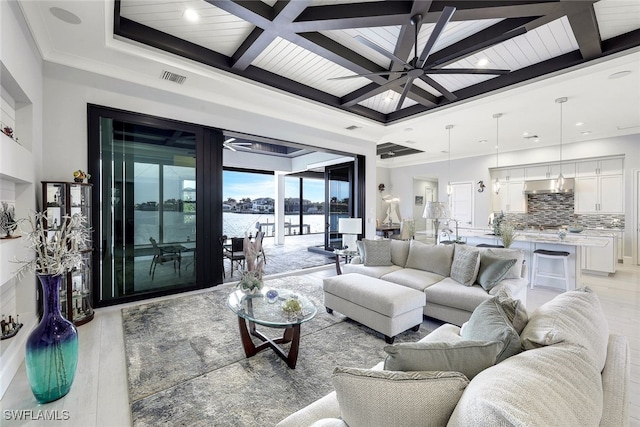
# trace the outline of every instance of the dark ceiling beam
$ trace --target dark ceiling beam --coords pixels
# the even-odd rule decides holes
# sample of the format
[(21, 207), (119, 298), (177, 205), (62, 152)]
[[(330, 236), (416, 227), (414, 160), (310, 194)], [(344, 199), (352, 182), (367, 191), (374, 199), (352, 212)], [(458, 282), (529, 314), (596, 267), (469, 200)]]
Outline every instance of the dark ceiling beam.
[(456, 7), (456, 12), (452, 18), (452, 22), (459, 21), (467, 21), (487, 19), (498, 19), (515, 18), (531, 16), (541, 16), (550, 13), (560, 5), (559, 0), (542, 1), (495, 1), (491, 0), (485, 1), (478, 0), (464, 1), (434, 1), (431, 8), (431, 12), (425, 17), (425, 22), (434, 23), (439, 16), (439, 12), (446, 6)]
[(445, 48), (431, 54), (427, 60), (425, 66), (430, 67), (436, 64), (441, 67), (445, 66), (462, 58), (461, 52), (465, 52), (464, 55), (470, 55), (486, 48), (486, 42), (502, 36), (507, 33), (522, 28), (527, 24), (535, 20), (537, 16), (522, 18), (514, 18), (506, 19)]
[(567, 16), (581, 53), (584, 59), (591, 59), (602, 54), (601, 38), (593, 4), (589, 2), (566, 2), (565, 7), (567, 12)]
[[(265, 21), (261, 17), (258, 22), (248, 21), (257, 26), (254, 29), (232, 56), (231, 61), (233, 69), (243, 70), (247, 68), (281, 33), (289, 30), (291, 23), (309, 4), (311, 0), (298, 0), (294, 1), (280, 0), (272, 7), (274, 18), (266, 25), (258, 26)], [(255, 17), (255, 13), (247, 15)]]
[(324, 31), (353, 28), (364, 28), (386, 26), (402, 25), (408, 21), (414, 4), (412, 1), (382, 1), (368, 3), (364, 5), (359, 3), (349, 4), (339, 4), (309, 7), (292, 23), (292, 30), (299, 33), (304, 32)]
[(263, 2), (259, 1), (241, 1), (219, 0), (204, 0), (208, 3), (224, 11), (262, 28), (268, 27), (274, 17), (273, 14), (274, 13), (273, 9)]

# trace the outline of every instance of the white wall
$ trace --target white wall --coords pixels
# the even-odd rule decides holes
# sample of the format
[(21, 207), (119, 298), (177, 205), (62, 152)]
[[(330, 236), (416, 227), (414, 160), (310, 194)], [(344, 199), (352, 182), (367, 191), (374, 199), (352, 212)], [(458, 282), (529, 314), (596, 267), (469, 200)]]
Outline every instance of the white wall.
[[(70, 179), (73, 170), (87, 168), (87, 104), (94, 104), (214, 127), (341, 151), (347, 151), (366, 156), (366, 183), (376, 182), (375, 157), (375, 143), (355, 138), (316, 129), (296, 123), (294, 114), (290, 121), (279, 120), (237, 110), (226, 106), (169, 93), (160, 90), (75, 69), (56, 64), (46, 63), (44, 71), (44, 82), (45, 104), (44, 124), (48, 132), (44, 152), (47, 162), (43, 167), (44, 179)], [(368, 185), (366, 191), (367, 235), (375, 235), (375, 215), (376, 186)]]
[[(2, 150), (3, 165), (7, 160), (14, 162), (13, 166), (29, 163), (26, 167), (34, 168), (26, 173), (20, 173), (21, 180), (15, 180), (16, 175), (0, 170), (0, 175), (11, 188), (16, 204), (16, 217), (24, 217), (31, 211), (36, 209), (42, 159), (42, 109), (43, 101), (42, 78), (42, 63), (39, 53), (20, 10), (16, 2), (1, 1), (0, 6), (0, 59), (2, 67), (2, 89), (13, 98), (15, 111), (14, 134), (19, 140), (22, 147), (12, 146), (16, 150)], [(19, 314), (21, 322), (25, 325), (15, 337), (2, 341), (0, 363), (0, 397), (3, 395), (24, 357), (24, 344), (28, 335), (37, 322), (35, 289), (36, 285), (35, 275), (30, 274), (19, 279), (12, 274), (17, 266), (9, 261), (17, 257), (24, 259), (34, 255), (26, 248), (24, 238), (0, 242), (2, 246), (0, 263), (1, 277), (13, 277), (4, 283), (0, 283), (2, 296), (11, 295), (14, 304), (7, 314)], [(8, 159), (3, 156), (17, 157)], [(8, 307), (3, 304), (3, 311)]]
[[(630, 257), (632, 253), (633, 236), (635, 231), (634, 222), (634, 176), (633, 171), (640, 168), (640, 134), (563, 145), (563, 160), (568, 161), (594, 157), (616, 155), (625, 155), (625, 230), (624, 253), (626, 257)], [(489, 168), (496, 167), (494, 155), (451, 160), (451, 182), (470, 181), (476, 182), (483, 180), (487, 186), (483, 193), (474, 192), (475, 202), (475, 224), (479, 226), (486, 224), (491, 208), (491, 185)], [(400, 198), (400, 212), (411, 212), (413, 208), (413, 178), (429, 176), (439, 177), (439, 192), (441, 201), (446, 201), (446, 186), (448, 179), (448, 163), (446, 161), (387, 169), (389, 180), (394, 190), (394, 194)], [(514, 152), (500, 153), (500, 167), (559, 161), (557, 146), (540, 149), (531, 149)]]

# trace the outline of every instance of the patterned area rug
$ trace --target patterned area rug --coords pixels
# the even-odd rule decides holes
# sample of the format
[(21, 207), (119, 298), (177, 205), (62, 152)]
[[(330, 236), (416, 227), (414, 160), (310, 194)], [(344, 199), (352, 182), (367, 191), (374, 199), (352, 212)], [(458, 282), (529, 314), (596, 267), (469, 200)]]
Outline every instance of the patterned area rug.
[[(239, 334), (237, 318), (225, 304), (230, 288), (216, 289), (206, 293), (136, 306), (122, 310), (130, 398), (133, 424), (137, 426), (179, 425), (190, 426), (270, 426), (333, 390), (331, 376), (334, 366), (372, 367), (384, 358), (384, 340), (382, 335), (337, 314), (328, 315), (323, 305), (322, 280), (307, 276), (294, 276), (267, 281), (268, 286), (296, 290), (311, 299), (318, 309), (317, 317), (302, 325), (299, 354), (296, 369), (291, 369), (269, 348), (250, 358), (245, 358)], [(395, 342), (416, 341), (430, 332), (431, 324), (423, 324), (419, 332), (408, 331), (398, 336)], [(282, 329), (260, 328), (274, 338), (282, 335)]]

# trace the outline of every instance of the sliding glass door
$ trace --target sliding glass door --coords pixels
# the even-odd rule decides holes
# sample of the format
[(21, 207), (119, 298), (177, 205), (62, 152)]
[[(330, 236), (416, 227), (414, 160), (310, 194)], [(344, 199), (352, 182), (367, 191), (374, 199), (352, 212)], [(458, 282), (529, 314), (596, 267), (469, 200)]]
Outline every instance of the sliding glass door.
[[(215, 151), (212, 145), (204, 143), (205, 133), (201, 127), (162, 120), (141, 120), (135, 115), (112, 114), (108, 109), (104, 114), (95, 113), (90, 119), (92, 127), (99, 136), (99, 145), (91, 151), (95, 154), (99, 149), (99, 174), (93, 178), (96, 193), (100, 200), (98, 230), (100, 243), (99, 272), (96, 306), (105, 305), (203, 287), (212, 284), (220, 274), (219, 263), (208, 262), (213, 255), (221, 251), (211, 238), (221, 227), (221, 214), (207, 214), (207, 221), (201, 221), (202, 204), (211, 206), (215, 189), (221, 186), (221, 176), (216, 181), (215, 174), (203, 174), (200, 164)], [(206, 179), (210, 188), (205, 192), (199, 187)], [(209, 156), (203, 155), (199, 151), (207, 151)]]
[(339, 218), (347, 218), (352, 217), (354, 211), (353, 207), (354, 197), (354, 163), (350, 162), (345, 164), (329, 166), (325, 167), (325, 220), (326, 224), (325, 239), (325, 249), (331, 251), (342, 247), (342, 241), (341, 236), (338, 232), (338, 226)]

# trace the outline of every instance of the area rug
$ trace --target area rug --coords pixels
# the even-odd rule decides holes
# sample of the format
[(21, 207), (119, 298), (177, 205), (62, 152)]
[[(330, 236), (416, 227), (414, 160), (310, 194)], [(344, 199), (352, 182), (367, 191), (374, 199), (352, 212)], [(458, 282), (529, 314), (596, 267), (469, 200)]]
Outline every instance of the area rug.
[[(319, 310), (317, 316), (302, 326), (299, 354), (296, 369), (290, 369), (270, 348), (250, 358), (245, 357), (240, 338), (237, 318), (225, 304), (231, 288), (215, 289), (205, 293), (125, 308), (122, 312), (131, 412), (134, 426), (182, 425), (191, 426), (271, 426), (292, 413), (332, 391), (331, 374), (336, 365), (370, 368), (384, 358), (384, 340), (381, 334), (334, 313), (327, 314), (323, 304), (321, 279), (308, 276), (293, 276), (266, 282), (268, 286), (296, 290), (311, 299)], [(434, 326), (426, 322), (418, 332), (408, 331), (396, 337), (396, 342), (415, 341), (426, 335)], [(264, 332), (274, 337), (280, 336), (283, 330), (263, 328)]]

